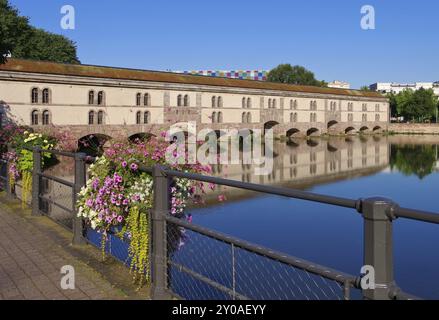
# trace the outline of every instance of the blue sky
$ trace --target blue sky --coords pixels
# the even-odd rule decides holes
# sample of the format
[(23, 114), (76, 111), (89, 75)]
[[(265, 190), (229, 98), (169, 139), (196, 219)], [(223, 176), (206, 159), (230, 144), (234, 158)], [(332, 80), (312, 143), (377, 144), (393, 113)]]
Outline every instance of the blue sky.
[[(437, 16), (439, 12), (439, 1), (431, 0), (330, 0), (162, 0), (122, 0), (101, 1), (79, 0), (9, 0), (24, 15), (29, 17), (32, 25), (57, 33), (66, 35), (77, 43), (79, 57), (82, 63), (158, 70), (270, 69), (280, 63), (287, 63), (303, 65), (315, 72), (317, 78), (329, 81), (336, 79), (351, 82), (354, 88), (380, 81), (412, 82), (417, 81), (439, 81), (439, 37), (437, 31)], [(76, 11), (76, 30), (64, 30), (60, 28), (61, 7), (67, 4), (73, 5)], [(376, 12), (376, 30), (362, 30), (360, 26), (361, 14), (360, 10), (363, 5), (374, 5)]]

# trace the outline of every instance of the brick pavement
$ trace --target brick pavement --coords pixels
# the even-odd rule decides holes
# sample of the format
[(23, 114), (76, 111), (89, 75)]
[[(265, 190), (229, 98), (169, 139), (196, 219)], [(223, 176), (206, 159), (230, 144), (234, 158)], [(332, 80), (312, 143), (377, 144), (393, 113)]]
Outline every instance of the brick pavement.
[[(61, 244), (57, 243), (44, 232), (22, 216), (8, 209), (0, 203), (0, 300), (45, 299), (55, 300), (124, 299), (129, 298), (125, 292), (115, 287), (90, 266), (68, 252)], [(75, 290), (62, 290), (61, 285), (61, 268), (65, 265), (72, 265), (75, 269)], [(37, 219), (48, 219), (43, 217)]]

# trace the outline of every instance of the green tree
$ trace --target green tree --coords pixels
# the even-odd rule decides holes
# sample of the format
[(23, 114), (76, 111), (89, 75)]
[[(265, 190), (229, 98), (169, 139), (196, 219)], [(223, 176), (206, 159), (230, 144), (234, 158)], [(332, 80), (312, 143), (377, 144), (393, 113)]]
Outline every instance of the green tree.
[(402, 116), (407, 120), (415, 122), (424, 122), (432, 119), (435, 117), (438, 100), (432, 89), (426, 89), (422, 88), (416, 91), (409, 90), (405, 90), (401, 92), (397, 95), (395, 97), (397, 108), (397, 113)]
[(0, 63), (5, 63), (7, 53), (11, 53), (14, 58), (19, 58), (41, 60), (65, 63), (79, 63), (76, 52), (76, 44), (62, 35), (56, 35), (30, 26), (28, 18), (20, 16), (18, 10), (10, 5), (7, 0), (0, 0)]
[(28, 18), (19, 16), (18, 11), (10, 5), (7, 0), (0, 0), (0, 63), (4, 63), (8, 54), (12, 52), (18, 56), (24, 56), (28, 53), (25, 50), (29, 49), (22, 44), (27, 44), (30, 39), (32, 29), (28, 22)]
[(368, 86), (362, 86), (360, 89), (360, 91), (369, 92), (371, 91), (370, 87)]
[(326, 82), (317, 80), (312, 72), (301, 66), (293, 66), (290, 64), (281, 64), (269, 72), (267, 76), (267, 80), (271, 82), (285, 83), (289, 84), (302, 85), (319, 86), (321, 87), (326, 86)]
[(391, 112), (391, 116), (394, 117), (398, 117), (397, 103), (396, 96), (394, 93), (388, 93), (387, 96), (388, 100), (389, 98), (389, 103)]

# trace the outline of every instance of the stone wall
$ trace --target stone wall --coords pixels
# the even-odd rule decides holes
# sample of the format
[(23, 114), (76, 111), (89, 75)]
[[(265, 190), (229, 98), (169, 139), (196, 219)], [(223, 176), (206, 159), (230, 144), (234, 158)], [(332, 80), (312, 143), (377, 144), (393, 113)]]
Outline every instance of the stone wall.
[(439, 136), (439, 124), (417, 124), (397, 123), (391, 123), (393, 124), (389, 124), (389, 129), (387, 129), (391, 132), (397, 133), (414, 134), (438, 134)]

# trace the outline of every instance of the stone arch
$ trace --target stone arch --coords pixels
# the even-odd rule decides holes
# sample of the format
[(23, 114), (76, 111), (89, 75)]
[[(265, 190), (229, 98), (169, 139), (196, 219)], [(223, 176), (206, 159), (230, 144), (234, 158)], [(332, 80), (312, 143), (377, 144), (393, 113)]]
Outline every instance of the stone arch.
[(264, 123), (264, 135), (268, 130), (273, 129), (273, 133), (275, 133), (275, 127), (279, 126), (280, 125), (279, 122), (275, 121), (268, 121)]
[(266, 121), (268, 122), (264, 123), (264, 130), (268, 130), (273, 128), (279, 125), (279, 122), (275, 121)]
[(311, 136), (315, 136), (319, 135), (320, 130), (319, 129), (312, 127), (314, 128), (310, 128), (309, 131), (308, 129), (306, 135), (310, 137)]
[(369, 130), (370, 129), (366, 126), (364, 126), (360, 128), (360, 132), (363, 133), (367, 133)]
[(286, 136), (289, 138), (300, 135), (300, 130), (296, 128), (292, 128), (290, 129), (286, 132)]
[(380, 132), (382, 131), (382, 127), (380, 126), (376, 126), (373, 128), (373, 132), (377, 132), (375, 133)]
[(338, 121), (334, 120), (330, 121), (327, 123), (327, 129), (334, 129), (335, 126), (338, 125)]
[(138, 133), (132, 134), (132, 135), (128, 137), (128, 140), (132, 142), (145, 142), (152, 138), (157, 136), (149, 132), (140, 132)]
[(89, 134), (78, 139), (78, 150), (79, 152), (83, 152), (87, 154), (92, 156), (96, 156), (102, 154), (104, 150), (105, 145), (113, 138), (109, 136), (104, 134), (96, 133), (98, 134)]
[(345, 134), (355, 134), (356, 129), (353, 127), (349, 127), (345, 129)]

